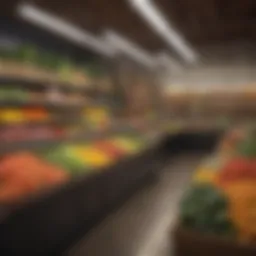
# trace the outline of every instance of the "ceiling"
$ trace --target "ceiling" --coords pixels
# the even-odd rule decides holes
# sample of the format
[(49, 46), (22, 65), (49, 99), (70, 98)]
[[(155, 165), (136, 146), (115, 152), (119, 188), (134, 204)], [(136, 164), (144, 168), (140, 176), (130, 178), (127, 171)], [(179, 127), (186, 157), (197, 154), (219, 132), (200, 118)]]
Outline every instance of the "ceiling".
[[(206, 48), (213, 45), (221, 45), (236, 44), (241, 41), (254, 41), (256, 38), (256, 0), (152, 0), (179, 31), (196, 48)], [(39, 6), (56, 14), (76, 24), (81, 27), (89, 30), (94, 33), (99, 34), (107, 28), (112, 29), (151, 52), (157, 52), (166, 49), (172, 53), (172, 49), (163, 41), (131, 7), (127, 0), (113, 0), (109, 1), (97, 0), (74, 0), (70, 1), (66, 0), (59, 1), (47, 0), (33, 0), (32, 2)], [(5, 15), (10, 12), (19, 0), (10, 0), (2, 5), (0, 13)]]
[(255, 39), (256, 35), (255, 31), (256, 25), (256, 1), (252, 0), (157, 0), (159, 6), (163, 8), (163, 10), (167, 10), (168, 15), (186, 36), (191, 42), (198, 44), (218, 43), (223, 41), (240, 40)]

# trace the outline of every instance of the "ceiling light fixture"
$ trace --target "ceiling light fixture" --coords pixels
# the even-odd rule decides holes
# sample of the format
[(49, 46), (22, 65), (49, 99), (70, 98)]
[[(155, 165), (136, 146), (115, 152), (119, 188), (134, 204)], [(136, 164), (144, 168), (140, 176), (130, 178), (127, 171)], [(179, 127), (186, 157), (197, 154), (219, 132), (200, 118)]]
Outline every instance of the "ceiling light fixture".
[(134, 43), (130, 41), (122, 36), (112, 31), (109, 30), (105, 32), (103, 36), (104, 40), (118, 51), (123, 52), (121, 53), (126, 54), (142, 64), (152, 68), (155, 67), (156, 63), (155, 58), (151, 57), (149, 53), (142, 49)]
[(197, 55), (184, 39), (177, 31), (171, 23), (165, 18), (161, 12), (153, 2), (149, 0), (129, 0), (135, 10), (139, 12), (147, 22), (151, 25), (153, 29), (155, 29), (157, 33), (167, 41), (167, 43), (177, 51), (187, 63), (195, 63), (199, 57)]
[(114, 56), (114, 51), (111, 47), (104, 43), (99, 40), (91, 34), (60, 18), (32, 5), (24, 3), (17, 6), (17, 11), (19, 16), (26, 20), (53, 32), (57, 33), (65, 38), (74, 42), (88, 49), (90, 49), (100, 54), (110, 57)]

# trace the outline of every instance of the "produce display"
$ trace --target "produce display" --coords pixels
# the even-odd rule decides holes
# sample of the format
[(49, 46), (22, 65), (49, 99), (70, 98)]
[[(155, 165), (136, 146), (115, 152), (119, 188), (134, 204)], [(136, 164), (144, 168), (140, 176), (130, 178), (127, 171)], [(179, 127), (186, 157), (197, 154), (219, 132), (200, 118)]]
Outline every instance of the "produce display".
[(256, 133), (254, 128), (248, 128), (246, 129), (237, 129), (228, 133), (220, 144), (216, 153), (212, 156), (204, 160), (195, 174), (190, 188), (185, 195), (181, 203), (180, 214), (180, 219), (181, 223), (184, 227), (203, 232), (230, 237), (245, 242), (256, 242), (256, 228), (255, 224), (256, 212), (256, 152)]
[(72, 174), (79, 174), (87, 172), (94, 171), (99, 168), (107, 167), (108, 165), (112, 164), (121, 158), (128, 155), (136, 152), (142, 148), (143, 146), (142, 142), (140, 143), (134, 138), (127, 136), (120, 136), (99, 141), (95, 141), (91, 143), (85, 144), (67, 144), (61, 145), (51, 149), (44, 153), (44, 156), (46, 160), (66, 170)]
[(18, 123), (35, 122), (40, 122), (47, 121), (49, 120), (51, 115), (48, 111), (43, 108), (37, 107), (30, 108), (26, 107), (28, 108), (4, 108), (0, 109), (0, 124), (14, 124)]
[(30, 96), (28, 92), (18, 88), (11, 89), (9, 88), (0, 88), (0, 102), (9, 101), (24, 102), (28, 101)]
[(96, 107), (89, 107), (83, 110), (83, 114), (85, 122), (90, 129), (96, 130), (101, 129), (105, 129), (109, 127), (110, 126), (111, 118), (111, 114), (110, 109), (106, 108), (108, 107), (98, 106), (94, 106)]
[(15, 153), (4, 157), (0, 160), (0, 180), (1, 184), (0, 189), (0, 204), (8, 204), (13, 203), (22, 198), (34, 192), (39, 191), (46, 188), (50, 186), (56, 185), (67, 181), (69, 178), (68, 174), (60, 168), (50, 164), (44, 161), (36, 156), (32, 153), (26, 152), (19, 153)]
[(8, 154), (4, 156), (0, 159), (0, 187), (0, 204), (12, 204), (29, 195), (47, 188), (69, 180), (72, 176), (97, 174), (101, 170), (126, 156), (134, 153), (143, 147), (143, 143), (133, 136), (123, 135), (119, 135), (108, 139), (81, 144), (61, 144), (55, 147), (36, 152), (20, 152)]
[(92, 67), (85, 64), (76, 65), (72, 60), (67, 57), (62, 57), (50, 52), (36, 47), (32, 45), (21, 45), (12, 50), (5, 49), (0, 49), (0, 74), (11, 77), (27, 78), (28, 79), (40, 80), (56, 82), (67, 82), (71, 84), (79, 86), (88, 87), (92, 83), (91, 78), (93, 71)]
[(35, 105), (50, 104), (58, 106), (66, 106), (81, 105), (87, 102), (87, 98), (86, 95), (80, 92), (66, 92), (54, 87), (55, 86), (51, 86), (47, 89), (41, 90), (35, 90), (36, 89), (40, 89), (40, 87), (35, 87), (34, 90), (30, 90), (26, 85), (12, 84), (10, 85), (0, 85), (4, 88), (0, 88), (0, 103), (3, 104), (31, 104)]
[[(90, 175), (95, 174), (125, 157), (139, 152), (144, 149), (149, 140), (144, 133), (147, 133), (147, 122), (152, 116), (147, 117), (152, 111), (152, 104), (148, 97), (144, 97), (147, 93), (147, 83), (140, 79), (133, 87), (132, 98), (136, 101), (130, 102), (131, 107), (136, 105), (135, 116), (137, 111), (142, 114), (136, 120), (145, 119), (137, 125), (142, 128), (140, 129), (135, 125), (128, 126), (131, 120), (118, 120), (114, 114), (118, 104), (123, 104), (121, 97), (117, 100), (118, 92), (112, 82), (112, 77), (109, 72), (108, 66), (97, 57), (90, 58), (90, 63), (86, 60), (87, 54), (78, 58), (75, 54), (62, 56), (42, 48), (26, 44), (21, 41), (8, 48), (0, 48), (0, 140), (4, 145), (8, 145), (7, 149), (1, 148), (0, 171), (0, 181), (3, 185), (0, 189), (0, 203), (14, 203), (28, 195), (80, 175)], [(17, 152), (15, 148), (25, 148), (27, 152)], [(48, 144), (55, 144), (48, 148)], [(33, 148), (33, 152), (28, 151)], [(81, 137), (81, 141), (77, 142)]]
[(10, 142), (29, 141), (33, 141), (50, 140), (55, 139), (62, 138), (66, 136), (66, 132), (64, 128), (52, 127), (48, 126), (36, 127), (31, 127), (16, 126), (12, 127), (9, 127), (0, 129), (0, 140), (3, 142)]
[(80, 119), (79, 115), (70, 115), (69, 117), (65, 111), (55, 112), (42, 107), (31, 107), (9, 108), (5, 108), (0, 109), (0, 139), (5, 142), (12, 141), (24, 141), (28, 140), (31, 141), (39, 139), (52, 139), (64, 137), (78, 136), (86, 132), (101, 132), (111, 128), (111, 115), (110, 110), (102, 107), (87, 108), (83, 119)]

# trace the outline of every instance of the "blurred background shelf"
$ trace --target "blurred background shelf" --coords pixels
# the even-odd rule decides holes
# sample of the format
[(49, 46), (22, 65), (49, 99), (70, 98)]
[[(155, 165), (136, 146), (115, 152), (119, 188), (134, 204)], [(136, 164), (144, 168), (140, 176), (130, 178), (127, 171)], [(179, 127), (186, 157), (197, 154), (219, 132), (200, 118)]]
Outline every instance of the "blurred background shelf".
[(32, 79), (28, 77), (22, 77), (8, 76), (0, 75), (0, 85), (2, 86), (15, 87), (26, 89), (34, 89), (32, 90), (39, 89), (57, 89), (61, 90), (65, 92), (78, 92), (88, 94), (86, 93), (91, 94), (93, 91), (93, 85), (86, 85), (88, 86), (80, 85), (81, 86), (74, 85), (70, 83), (59, 81), (55, 81), (39, 79)]
[(53, 102), (47, 101), (41, 100), (43, 101), (38, 100), (36, 101), (30, 101), (26, 102), (22, 101), (0, 101), (0, 107), (3, 108), (15, 108), (30, 107), (28, 108), (37, 107), (42, 107), (48, 109), (67, 109), (65, 110), (71, 109), (75, 110), (77, 108), (82, 108), (88, 105), (85, 104), (87, 103), (76, 103), (58, 102)]

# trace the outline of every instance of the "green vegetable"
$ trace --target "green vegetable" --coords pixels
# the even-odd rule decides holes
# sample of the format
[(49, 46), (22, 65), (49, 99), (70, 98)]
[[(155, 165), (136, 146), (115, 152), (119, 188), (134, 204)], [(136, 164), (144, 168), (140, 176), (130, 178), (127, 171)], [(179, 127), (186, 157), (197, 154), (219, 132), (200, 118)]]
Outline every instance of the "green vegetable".
[(46, 153), (45, 157), (47, 161), (63, 168), (70, 172), (72, 174), (84, 173), (84, 172), (88, 171), (88, 168), (86, 168), (85, 164), (81, 162), (81, 160), (76, 156), (72, 150), (65, 146), (60, 146)]
[(238, 147), (238, 151), (239, 155), (251, 158), (256, 157), (256, 136), (255, 134), (251, 134), (243, 141), (242, 141)]
[(198, 185), (192, 187), (188, 190), (181, 203), (180, 214), (181, 224), (186, 227), (191, 228), (203, 232), (218, 234), (227, 235), (234, 235), (235, 233), (234, 228), (228, 216), (227, 209), (227, 199), (216, 189), (209, 185)]
[(38, 51), (32, 46), (28, 45), (24, 45), (20, 47), (19, 47), (17, 51), (15, 52), (14, 53), (14, 58), (22, 62), (26, 62), (30, 64), (34, 64), (38, 61), (36, 60), (40, 57), (37, 55), (39, 55)]

